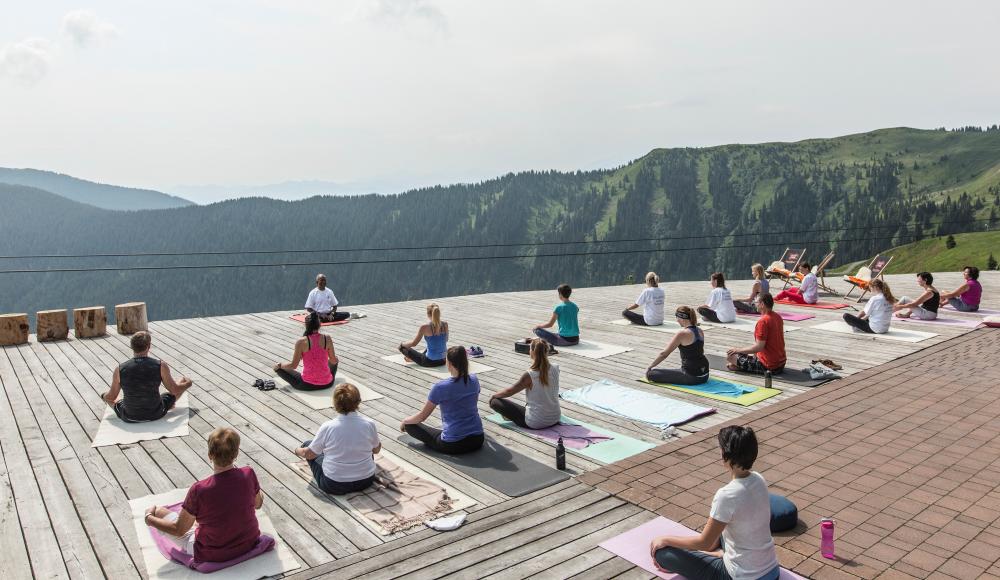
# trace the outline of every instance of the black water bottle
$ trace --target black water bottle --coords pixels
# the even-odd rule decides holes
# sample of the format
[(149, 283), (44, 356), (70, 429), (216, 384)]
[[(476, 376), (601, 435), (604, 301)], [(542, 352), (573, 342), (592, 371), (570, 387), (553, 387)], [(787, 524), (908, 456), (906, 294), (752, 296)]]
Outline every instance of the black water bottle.
[(767, 370), (765, 373), (765, 388), (770, 389), (772, 386), (772, 375), (771, 371)]
[(561, 470), (565, 470), (566, 466), (565, 459), (565, 449), (562, 437), (559, 437), (556, 448), (556, 465), (557, 469)]

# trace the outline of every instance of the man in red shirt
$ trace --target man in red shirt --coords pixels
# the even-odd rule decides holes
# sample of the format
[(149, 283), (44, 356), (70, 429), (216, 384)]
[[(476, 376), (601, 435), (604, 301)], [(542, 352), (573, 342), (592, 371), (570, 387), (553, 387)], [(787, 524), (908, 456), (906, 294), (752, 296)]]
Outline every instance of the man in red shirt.
[(768, 292), (759, 296), (759, 310), (761, 314), (754, 331), (755, 342), (751, 347), (730, 349), (727, 353), (727, 366), (729, 370), (746, 372), (758, 374), (764, 374), (769, 371), (774, 374), (780, 373), (784, 368), (786, 361), (784, 340), (783, 321), (780, 316), (773, 312), (774, 299)]

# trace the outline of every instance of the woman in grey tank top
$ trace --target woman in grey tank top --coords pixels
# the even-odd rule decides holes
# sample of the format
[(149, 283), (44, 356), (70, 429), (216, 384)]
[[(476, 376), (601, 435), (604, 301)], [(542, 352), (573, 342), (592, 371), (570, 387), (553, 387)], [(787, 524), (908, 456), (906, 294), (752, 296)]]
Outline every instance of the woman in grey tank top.
[(766, 277), (764, 267), (758, 263), (752, 265), (752, 274), (754, 281), (750, 296), (738, 300), (734, 300), (734, 306), (739, 313), (748, 314), (760, 314), (757, 306), (759, 298), (762, 294), (769, 294), (769, 281)]
[[(532, 361), (530, 368), (514, 385), (497, 393), (490, 398), (489, 404), (492, 409), (522, 428), (535, 429), (543, 429), (558, 424), (561, 416), (559, 401), (559, 367), (550, 363), (548, 359), (548, 344), (539, 338), (531, 341), (530, 354)], [(526, 407), (508, 399), (520, 391), (525, 391)]]

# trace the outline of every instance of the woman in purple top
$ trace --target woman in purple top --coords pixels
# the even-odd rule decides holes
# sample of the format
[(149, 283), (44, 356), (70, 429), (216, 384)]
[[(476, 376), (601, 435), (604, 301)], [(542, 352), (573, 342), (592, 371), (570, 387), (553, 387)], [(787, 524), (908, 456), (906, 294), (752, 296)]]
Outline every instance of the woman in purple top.
[[(400, 426), (401, 431), (422, 442), (430, 448), (446, 454), (460, 454), (474, 452), (484, 445), (484, 432), (477, 405), (480, 389), (478, 378), (468, 372), (469, 364), (464, 346), (453, 346), (447, 350), (446, 358), (448, 370), (451, 376), (436, 383), (432, 386), (425, 404), (419, 412), (403, 420)], [(438, 405), (441, 409), (441, 431), (423, 424)]]
[(974, 266), (967, 266), (962, 270), (966, 282), (952, 292), (941, 293), (940, 297), (942, 302), (946, 301), (954, 309), (964, 312), (973, 312), (978, 311), (982, 292), (982, 287), (978, 281), (979, 275), (979, 269)]

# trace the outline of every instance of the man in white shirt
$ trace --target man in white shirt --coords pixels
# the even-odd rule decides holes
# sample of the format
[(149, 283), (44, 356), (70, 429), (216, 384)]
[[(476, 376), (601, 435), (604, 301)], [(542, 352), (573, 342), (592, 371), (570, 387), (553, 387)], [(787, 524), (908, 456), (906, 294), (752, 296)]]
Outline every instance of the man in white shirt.
[(343, 320), (350, 318), (350, 313), (346, 312), (337, 312), (338, 300), (332, 291), (327, 286), (327, 277), (322, 273), (317, 275), (316, 280), (316, 288), (312, 289), (309, 294), (305, 304), (305, 308), (309, 313), (316, 312), (322, 322), (333, 322)]

